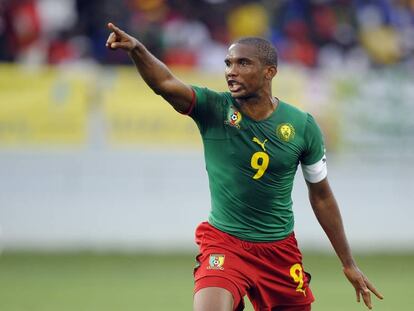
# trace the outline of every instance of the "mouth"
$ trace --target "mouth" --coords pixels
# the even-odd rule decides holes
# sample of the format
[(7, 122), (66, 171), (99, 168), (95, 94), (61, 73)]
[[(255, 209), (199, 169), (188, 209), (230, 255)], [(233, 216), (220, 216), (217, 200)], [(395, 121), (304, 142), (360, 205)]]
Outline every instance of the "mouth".
[(239, 92), (243, 87), (243, 85), (237, 81), (235, 80), (228, 80), (227, 82), (229, 90), (231, 90), (229, 91), (233, 93), (235, 92)]

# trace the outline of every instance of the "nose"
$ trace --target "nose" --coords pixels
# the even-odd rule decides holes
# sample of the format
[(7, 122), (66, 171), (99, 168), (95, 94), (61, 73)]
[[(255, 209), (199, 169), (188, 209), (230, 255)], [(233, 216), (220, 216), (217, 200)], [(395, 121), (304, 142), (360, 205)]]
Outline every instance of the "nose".
[(231, 77), (237, 76), (238, 74), (237, 68), (233, 64), (229, 64), (231, 65), (226, 66), (226, 68), (225, 72), (226, 76)]

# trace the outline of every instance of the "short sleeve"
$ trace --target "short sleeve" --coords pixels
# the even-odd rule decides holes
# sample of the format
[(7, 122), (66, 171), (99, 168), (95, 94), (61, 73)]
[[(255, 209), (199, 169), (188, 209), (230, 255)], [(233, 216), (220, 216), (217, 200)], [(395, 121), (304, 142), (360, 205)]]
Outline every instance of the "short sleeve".
[(304, 135), (305, 141), (305, 149), (303, 154), (301, 158), (301, 163), (305, 165), (310, 165), (314, 164), (323, 158), (325, 154), (325, 146), (322, 132), (313, 117), (309, 114), (308, 114), (306, 127)]
[(192, 87), (195, 93), (195, 97), (194, 106), (189, 116), (196, 122), (201, 132), (203, 132), (208, 128), (220, 125), (224, 122), (223, 119), (223, 107), (224, 99), (223, 94), (211, 90), (207, 88), (203, 88), (195, 86)]
[(325, 151), (323, 136), (321, 131), (319, 127), (316, 123), (312, 116), (308, 114), (306, 127), (305, 130), (305, 151), (301, 160), (301, 164), (302, 170), (304, 177), (308, 182), (313, 183), (317, 183), (323, 180), (327, 175), (327, 169)]

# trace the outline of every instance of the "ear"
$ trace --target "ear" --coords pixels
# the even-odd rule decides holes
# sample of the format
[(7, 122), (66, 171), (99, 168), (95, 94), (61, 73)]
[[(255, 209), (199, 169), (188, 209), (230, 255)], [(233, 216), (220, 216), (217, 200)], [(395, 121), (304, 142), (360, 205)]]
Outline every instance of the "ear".
[(277, 67), (275, 66), (266, 66), (265, 71), (265, 79), (270, 80), (272, 80), (275, 76), (277, 73)]

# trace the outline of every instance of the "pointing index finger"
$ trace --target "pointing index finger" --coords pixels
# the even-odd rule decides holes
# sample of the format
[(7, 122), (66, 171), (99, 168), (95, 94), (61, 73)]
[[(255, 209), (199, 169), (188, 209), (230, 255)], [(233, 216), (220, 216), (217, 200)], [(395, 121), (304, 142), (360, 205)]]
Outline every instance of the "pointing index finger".
[(108, 28), (117, 34), (121, 34), (122, 32), (119, 28), (112, 23), (108, 23)]

